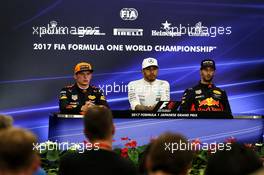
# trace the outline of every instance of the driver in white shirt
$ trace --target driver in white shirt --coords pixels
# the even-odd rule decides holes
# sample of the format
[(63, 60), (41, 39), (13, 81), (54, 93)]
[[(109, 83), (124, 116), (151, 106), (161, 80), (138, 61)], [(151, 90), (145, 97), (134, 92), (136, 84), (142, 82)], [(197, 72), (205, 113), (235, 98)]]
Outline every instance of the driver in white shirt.
[(169, 101), (170, 99), (170, 86), (168, 82), (163, 80), (156, 79), (158, 74), (158, 63), (156, 59), (154, 58), (147, 58), (143, 60), (142, 64), (142, 68), (143, 78), (138, 80), (132, 81), (128, 84), (128, 97), (130, 105), (132, 110), (145, 110), (149, 111), (154, 109), (155, 105), (160, 101)]

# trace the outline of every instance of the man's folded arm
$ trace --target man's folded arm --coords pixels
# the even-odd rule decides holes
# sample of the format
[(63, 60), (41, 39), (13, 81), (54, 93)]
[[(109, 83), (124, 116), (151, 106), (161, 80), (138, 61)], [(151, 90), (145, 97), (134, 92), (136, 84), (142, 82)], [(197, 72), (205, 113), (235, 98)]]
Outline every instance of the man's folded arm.
[(225, 102), (224, 105), (225, 105), (224, 108), (227, 113), (232, 114), (231, 108), (229, 102), (228, 97), (225, 91), (224, 90), (223, 94)]
[(132, 110), (140, 110), (136, 108), (140, 107), (138, 106), (143, 106), (141, 105), (140, 105), (140, 101), (136, 92), (135, 86), (131, 83), (129, 83), (128, 86), (128, 99)]
[(99, 105), (103, 105), (107, 107), (108, 108), (110, 108), (103, 93), (100, 91), (99, 92), (99, 96), (98, 100), (99, 98), (98, 103)]
[(181, 102), (180, 108), (180, 112), (189, 112), (191, 108), (192, 98), (192, 91), (190, 89), (186, 89), (183, 95)]
[(162, 87), (162, 92), (161, 101), (170, 101), (170, 86), (168, 82), (166, 82), (162, 85), (161, 89)]

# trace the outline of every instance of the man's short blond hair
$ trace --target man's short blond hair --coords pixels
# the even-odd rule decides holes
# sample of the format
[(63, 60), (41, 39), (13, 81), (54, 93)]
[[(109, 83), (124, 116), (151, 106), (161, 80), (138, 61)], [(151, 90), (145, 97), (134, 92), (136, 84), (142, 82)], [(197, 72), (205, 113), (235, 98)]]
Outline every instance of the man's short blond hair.
[(36, 136), (32, 133), (31, 132), (24, 129), (12, 127), (0, 131), (0, 168), (1, 170), (10, 171), (18, 171), (26, 169), (30, 167), (34, 160), (36, 155), (35, 151), (33, 149), (33, 143), (37, 142)]
[(3, 115), (0, 114), (0, 131), (1, 129), (5, 129), (11, 127), (12, 127), (13, 123), (13, 118), (11, 116)]

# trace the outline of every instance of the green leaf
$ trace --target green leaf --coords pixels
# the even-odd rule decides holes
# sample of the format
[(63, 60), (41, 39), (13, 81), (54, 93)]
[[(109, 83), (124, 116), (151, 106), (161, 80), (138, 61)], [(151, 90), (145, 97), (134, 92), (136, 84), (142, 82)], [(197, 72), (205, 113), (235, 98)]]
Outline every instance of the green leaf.
[(263, 157), (264, 157), (264, 145), (262, 145), (260, 152), (260, 156)]
[(121, 149), (119, 148), (115, 148), (113, 151), (118, 154), (120, 155), (121, 153)]
[(58, 168), (51, 168), (53, 169), (49, 169), (47, 172), (47, 175), (57, 175), (58, 173)]
[(46, 157), (48, 161), (55, 161), (59, 160), (60, 156), (59, 158), (59, 151), (55, 150), (50, 150), (52, 151), (48, 151)]
[(128, 152), (128, 156), (132, 162), (135, 162), (133, 163), (138, 164), (139, 158), (139, 154), (137, 150), (135, 149), (129, 149)]
[(143, 146), (138, 146), (136, 149), (138, 152), (140, 154), (144, 152), (147, 146), (145, 145)]

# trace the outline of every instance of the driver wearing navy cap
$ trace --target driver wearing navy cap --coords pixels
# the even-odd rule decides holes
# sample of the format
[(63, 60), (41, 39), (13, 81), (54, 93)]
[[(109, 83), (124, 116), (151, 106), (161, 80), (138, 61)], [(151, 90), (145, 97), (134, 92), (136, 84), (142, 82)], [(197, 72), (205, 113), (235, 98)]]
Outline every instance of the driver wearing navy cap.
[(213, 80), (215, 73), (216, 68), (214, 60), (208, 59), (201, 61), (201, 64), (200, 73), (201, 79), (197, 85), (191, 88), (185, 90), (185, 91), (182, 98), (180, 109), (180, 111), (185, 112), (205, 111), (212, 112), (225, 112), (231, 115), (231, 111), (228, 99), (225, 91), (217, 87), (213, 84)]

